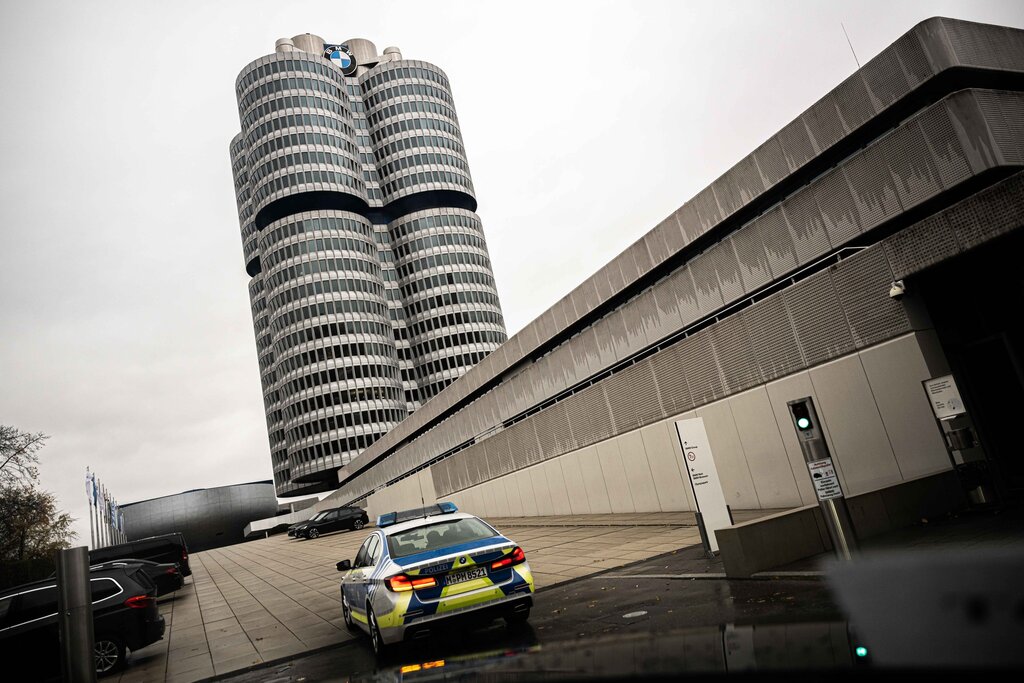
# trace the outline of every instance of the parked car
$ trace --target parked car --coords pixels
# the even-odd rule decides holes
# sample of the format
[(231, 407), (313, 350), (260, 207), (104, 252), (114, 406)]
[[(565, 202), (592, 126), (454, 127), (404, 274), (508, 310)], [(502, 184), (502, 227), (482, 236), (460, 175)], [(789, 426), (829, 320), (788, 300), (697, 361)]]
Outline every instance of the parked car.
[[(162, 639), (166, 625), (156, 603), (156, 588), (139, 565), (102, 567), (91, 571), (89, 576), (93, 601), (94, 649), (97, 674), (111, 673), (123, 667), (128, 650), (135, 651)], [(17, 666), (8, 672), (17, 678), (47, 679), (59, 678), (61, 674), (56, 580), (52, 578), (7, 589), (0, 593), (0, 656), (11, 666)]]
[(178, 532), (150, 537), (96, 549), (89, 552), (91, 566), (114, 560), (129, 558), (143, 559), (161, 563), (179, 563), (181, 574), (186, 577), (191, 575), (187, 545), (183, 534)]
[(354, 561), (343, 560), (335, 566), (344, 573), (340, 587), (343, 619), (349, 631), (363, 630), (368, 634), (375, 654), (380, 655), (387, 645), (429, 634), (443, 625), (465, 620), (481, 622), (501, 617), (510, 625), (526, 623), (533, 605), (534, 579), (522, 548), (478, 517), (458, 512), (454, 504), (446, 502), (421, 508), (381, 515), (376, 528), (363, 543)]
[(184, 577), (181, 572), (180, 567), (177, 563), (159, 563), (147, 560), (131, 558), (112, 561), (92, 566), (90, 571), (111, 567), (136, 565), (141, 567), (143, 571), (156, 587), (158, 597), (174, 592), (184, 586)]
[(292, 537), (296, 537), (296, 530), (301, 526), (305, 525), (309, 520), (304, 520), (293, 524), (288, 527), (287, 532), (287, 536)]
[(363, 509), (356, 507), (340, 507), (322, 511), (295, 529), (295, 537), (314, 539), (325, 533), (347, 529), (360, 530), (369, 522), (367, 514)]

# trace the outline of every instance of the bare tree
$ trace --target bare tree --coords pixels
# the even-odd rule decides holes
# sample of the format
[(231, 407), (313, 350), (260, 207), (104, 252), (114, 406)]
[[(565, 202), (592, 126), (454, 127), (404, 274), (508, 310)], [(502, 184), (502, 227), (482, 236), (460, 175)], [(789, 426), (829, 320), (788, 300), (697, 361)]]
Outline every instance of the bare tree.
[(41, 432), (33, 433), (23, 432), (12, 426), (0, 425), (0, 485), (6, 486), (25, 485), (32, 485), (38, 478), (38, 452), (48, 437)]

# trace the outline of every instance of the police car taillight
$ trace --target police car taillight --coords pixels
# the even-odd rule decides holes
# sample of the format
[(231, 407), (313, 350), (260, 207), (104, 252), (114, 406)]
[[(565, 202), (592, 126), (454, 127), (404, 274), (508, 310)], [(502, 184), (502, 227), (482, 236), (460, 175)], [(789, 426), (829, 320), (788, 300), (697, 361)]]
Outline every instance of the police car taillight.
[(525, 561), (525, 552), (517, 545), (510, 554), (496, 561), (492, 562), (491, 567), (492, 570), (496, 570), (522, 563)]
[(387, 587), (394, 592), (403, 592), (425, 588), (429, 588), (436, 587), (438, 581), (433, 577), (412, 577), (402, 574), (388, 578), (386, 582)]

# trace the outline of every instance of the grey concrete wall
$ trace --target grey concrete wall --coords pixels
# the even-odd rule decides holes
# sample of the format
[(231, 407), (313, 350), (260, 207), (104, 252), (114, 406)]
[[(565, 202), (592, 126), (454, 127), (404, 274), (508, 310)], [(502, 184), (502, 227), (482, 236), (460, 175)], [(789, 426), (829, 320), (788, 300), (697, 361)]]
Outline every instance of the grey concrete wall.
[[(469, 512), (485, 516), (530, 516), (690, 510), (694, 507), (673, 422), (690, 417), (703, 417), (728, 504), (737, 509), (765, 509), (801, 506), (816, 502), (788, 411), (786, 401), (809, 395), (815, 399), (845, 493), (855, 496), (950, 469), (950, 462), (920, 382), (930, 376), (923, 349), (930, 341), (930, 332), (910, 334), (667, 419), (443, 497)], [(428, 469), (422, 471), (370, 496), (370, 509), (399, 509), (418, 506), (420, 482), (426, 495), (433, 491)]]
[[(779, 567), (801, 559), (831, 551), (833, 547), (819, 504), (814, 503), (726, 528), (716, 532), (726, 574), (732, 577), (747, 577), (757, 572)], [(967, 502), (956, 474), (951, 469), (936, 474), (898, 483), (878, 490), (849, 497), (847, 501), (856, 539), (863, 541), (892, 530), (909, 526), (925, 518), (938, 517), (966, 507)]]
[(377, 517), (382, 514), (393, 511), (410, 509), (433, 503), (437, 500), (432, 479), (426, 469), (403, 479), (390, 487), (368, 497), (366, 501), (366, 509), (371, 523), (375, 523)]

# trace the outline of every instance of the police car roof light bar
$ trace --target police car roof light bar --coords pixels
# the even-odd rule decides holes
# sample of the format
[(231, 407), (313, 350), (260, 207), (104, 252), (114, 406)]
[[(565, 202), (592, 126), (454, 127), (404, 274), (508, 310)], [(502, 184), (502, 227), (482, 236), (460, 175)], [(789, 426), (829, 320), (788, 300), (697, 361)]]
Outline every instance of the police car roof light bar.
[(437, 504), (403, 511), (399, 511), (382, 514), (378, 517), (377, 526), (381, 528), (423, 517), (440, 514), (449, 514), (459, 511), (454, 503), (450, 502), (443, 502)]

